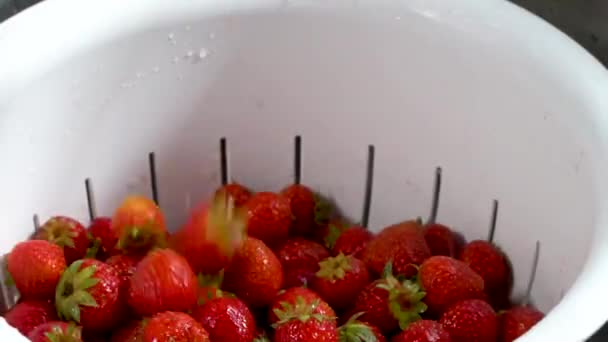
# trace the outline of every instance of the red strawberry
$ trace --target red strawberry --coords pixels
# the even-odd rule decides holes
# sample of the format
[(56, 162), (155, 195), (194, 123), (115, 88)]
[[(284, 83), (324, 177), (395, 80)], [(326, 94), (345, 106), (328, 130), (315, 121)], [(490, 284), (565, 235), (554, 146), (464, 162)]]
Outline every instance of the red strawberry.
[(466, 264), (458, 260), (444, 256), (433, 256), (425, 261), (420, 267), (419, 272), (419, 281), (426, 293), (425, 303), (427, 304), (431, 312), (438, 315), (457, 302), (467, 299), (484, 298), (484, 280)]
[(440, 323), (430, 320), (419, 320), (409, 325), (409, 327), (394, 337), (390, 342), (452, 342), (449, 334)]
[(356, 314), (363, 313), (359, 319), (361, 321), (377, 327), (383, 334), (387, 335), (393, 332), (399, 328), (404, 329), (412, 322), (420, 319), (420, 314), (426, 311), (426, 305), (421, 301), (425, 294), (420, 288), (418, 284), (409, 280), (400, 281), (393, 276), (390, 271), (390, 266), (385, 271), (385, 277), (374, 282), (366, 286), (357, 296), (354, 302), (354, 307), (348, 312)]
[(221, 195), (227, 195), (233, 199), (235, 207), (241, 207), (251, 198), (252, 194), (249, 190), (240, 184), (236, 183), (232, 183), (221, 186), (215, 193), (216, 196)]
[(244, 210), (235, 208), (233, 201), (220, 194), (214, 197), (212, 201), (203, 203), (194, 210), (186, 224), (176, 233), (172, 236), (170, 246), (188, 260), (195, 273), (215, 274), (227, 266), (236, 248), (240, 246), (245, 238), (246, 220), (246, 214)]
[(509, 306), (509, 300), (512, 283), (512, 272), (508, 261), (504, 253), (491, 243), (486, 241), (478, 240), (468, 243), (461, 252), (459, 259), (466, 263), (469, 267), (483, 278), (484, 282), (484, 288), (489, 298), (491, 303), (497, 307), (502, 308)]
[(445, 311), (441, 317), (440, 322), (450, 335), (453, 342), (493, 342), (497, 341), (497, 330), (498, 324), (496, 315), (493, 309), (487, 302), (477, 299), (469, 299), (458, 302)]
[(363, 262), (351, 255), (345, 256), (341, 253), (335, 257), (330, 257), (320, 262), (320, 269), (312, 280), (311, 287), (316, 292), (335, 309), (340, 310), (345, 309), (352, 304), (358, 294), (370, 281), (367, 269)]
[(113, 267), (94, 259), (82, 259), (71, 264), (63, 274), (57, 286), (55, 297), (55, 303), (58, 313), (62, 318), (80, 323), (86, 329), (97, 331), (106, 330), (116, 325), (119, 321), (124, 306), (120, 296), (121, 281)]
[(100, 250), (104, 256), (111, 256), (119, 254), (120, 252), (117, 248), (118, 238), (115, 232), (112, 228), (112, 219), (108, 217), (98, 217), (93, 220), (87, 229), (90, 237), (93, 241), (98, 240)]
[(315, 209), (317, 206), (317, 197), (309, 187), (299, 184), (293, 184), (282, 190), (281, 193), (288, 201), (294, 218), (289, 230), (290, 234), (294, 236), (310, 236), (316, 227), (315, 213)]
[(273, 339), (274, 342), (338, 342), (338, 334), (335, 315), (330, 317), (316, 313), (318, 311), (317, 307), (323, 304), (319, 298), (310, 303), (306, 303), (303, 297), (298, 297), (294, 306), (286, 302), (283, 306), (283, 310), (276, 311), (278, 317), (278, 321), (272, 325), (275, 329)]
[(118, 255), (115, 255), (107, 259), (106, 263), (114, 268), (118, 275), (121, 281), (121, 283), (128, 287), (129, 280), (135, 272), (138, 264), (141, 261), (142, 257), (138, 255), (133, 255), (122, 254)]
[(458, 245), (455, 233), (449, 228), (440, 224), (435, 223), (426, 226), (424, 232), (424, 237), (433, 256), (440, 255), (452, 257), (456, 257)]
[(256, 324), (253, 316), (246, 304), (237, 298), (221, 297), (209, 301), (203, 305), (196, 308), (192, 315), (205, 329), (209, 334), (211, 341), (252, 341), (256, 334)]
[(334, 245), (332, 252), (333, 255), (337, 255), (340, 253), (347, 255), (351, 254), (359, 258), (361, 257), (363, 251), (369, 242), (374, 236), (373, 234), (363, 227), (353, 226), (341, 232)]
[(137, 252), (144, 252), (153, 247), (161, 247), (165, 246), (167, 233), (165, 219), (159, 207), (151, 200), (142, 196), (128, 196), (115, 212), (112, 218), (112, 228), (115, 234), (118, 238), (118, 248), (122, 250)]
[(533, 307), (525, 306), (517, 306), (499, 314), (499, 342), (511, 342), (523, 335), (537, 323), (544, 318), (544, 314)]
[(60, 216), (56, 216), (51, 218), (47, 221), (39, 228), (34, 236), (34, 239), (41, 240), (46, 240), (54, 243), (63, 248), (65, 254), (66, 262), (69, 263), (84, 257), (87, 251), (89, 244), (87, 233), (83, 225), (78, 221), (68, 217)]
[(362, 313), (353, 316), (343, 325), (338, 329), (339, 337), (339, 341), (344, 342), (366, 342), (370, 341), (379, 342), (383, 342), (387, 341), (378, 328), (363, 322), (358, 321), (357, 319)]
[(261, 192), (254, 194), (246, 204), (248, 212), (248, 218), (247, 229), (250, 236), (261, 240), (267, 245), (271, 247), (276, 247), (287, 240), (289, 230), (292, 220), (292, 214), (289, 201), (285, 196), (270, 192)]
[(304, 287), (294, 287), (281, 292), (274, 300), (270, 308), (268, 315), (268, 320), (270, 324), (273, 324), (280, 320), (281, 315), (283, 315), (288, 308), (302, 309), (303, 306), (307, 308), (314, 303), (316, 304), (311, 314), (320, 315), (326, 317), (335, 317), (336, 315), (333, 309), (316, 293)]
[(424, 238), (422, 226), (416, 221), (408, 221), (384, 228), (375, 238), (370, 241), (362, 253), (362, 259), (370, 269), (376, 274), (380, 274), (387, 263), (392, 262), (393, 268), (396, 274), (404, 275), (410, 277), (416, 274), (416, 269), (411, 265), (419, 265), (431, 256), (430, 251)]
[(170, 249), (157, 249), (152, 251), (141, 260), (134, 274), (130, 279), (130, 285), (128, 293), (128, 303), (140, 316), (152, 315), (164, 311), (185, 311), (195, 307), (197, 299), (197, 279), (186, 259)]
[(7, 257), (8, 269), (10, 275), (22, 298), (41, 299), (50, 299), (54, 297), (56, 286), (62, 274), (66, 267), (64, 252), (61, 247), (47, 241), (41, 240), (32, 240), (18, 243), (13, 249)]
[(283, 280), (283, 270), (280, 262), (273, 252), (261, 241), (255, 238), (248, 237), (240, 248), (236, 252), (230, 264), (226, 269), (224, 275), (224, 288), (233, 293), (249, 305), (253, 307), (262, 307), (270, 304), (282, 286)]
[(180, 312), (165, 311), (157, 314), (148, 320), (143, 330), (143, 342), (210, 342), (209, 336), (205, 329), (194, 319), (190, 316), (184, 313)]
[(78, 327), (72, 323), (69, 324), (65, 322), (57, 321), (51, 321), (38, 326), (28, 335), (28, 339), (32, 342), (54, 342), (59, 341), (82, 342), (82, 331), (81, 327)]
[(119, 329), (114, 331), (110, 339), (110, 342), (141, 342), (143, 339), (143, 329), (144, 327), (141, 321), (133, 321), (125, 326)]
[(319, 262), (330, 255), (326, 248), (317, 243), (300, 237), (290, 239), (276, 250), (276, 254), (281, 263), (284, 273), (284, 282), (283, 286), (287, 288), (308, 284), (315, 274), (319, 269)]
[(231, 297), (235, 297), (234, 295), (223, 291), (220, 289), (223, 281), (223, 270), (216, 275), (207, 275), (199, 274), (197, 277), (198, 282), (197, 299), (197, 304), (200, 306), (213, 299), (222, 297), (227, 296)]
[(349, 227), (349, 225), (345, 220), (334, 219), (325, 224), (319, 226), (319, 227), (313, 234), (313, 240), (323, 245), (330, 250), (333, 250), (335, 244), (341, 233)]
[(38, 326), (45, 323), (58, 320), (58, 319), (54, 305), (47, 301), (30, 300), (26, 300), (18, 303), (4, 314), (4, 318), (8, 324), (20, 331), (23, 336), (28, 336), (31, 331)]

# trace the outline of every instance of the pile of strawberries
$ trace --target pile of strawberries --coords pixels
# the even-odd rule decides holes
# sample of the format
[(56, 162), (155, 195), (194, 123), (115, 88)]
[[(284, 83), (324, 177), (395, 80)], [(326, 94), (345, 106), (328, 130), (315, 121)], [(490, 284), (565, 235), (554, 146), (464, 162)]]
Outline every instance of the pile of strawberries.
[(333, 215), (331, 207), (305, 185), (294, 184), (279, 192), (251, 192), (239, 184), (233, 183), (224, 186), (192, 211), (188, 220), (172, 234), (168, 232), (163, 214), (154, 201), (142, 196), (129, 196), (110, 218), (98, 217), (87, 228), (72, 218), (61, 216), (52, 217), (41, 226), (32, 239), (17, 244), (7, 256), (7, 271), (20, 294), (20, 301), (3, 315), (7, 322), (33, 341), (192, 342), (310, 341), (381, 342), (509, 342), (520, 336), (543, 318), (543, 314), (533, 307), (511, 304), (512, 271), (507, 257), (492, 243), (478, 240), (467, 243), (448, 227), (438, 224), (424, 224), (419, 220), (409, 220), (386, 227), (376, 234)]

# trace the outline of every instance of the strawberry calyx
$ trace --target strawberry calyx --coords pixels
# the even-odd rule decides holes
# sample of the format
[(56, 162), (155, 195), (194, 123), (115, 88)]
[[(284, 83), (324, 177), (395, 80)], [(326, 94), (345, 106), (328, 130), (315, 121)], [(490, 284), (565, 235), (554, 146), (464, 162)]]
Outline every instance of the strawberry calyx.
[(124, 228), (117, 244), (117, 249), (124, 250), (144, 250), (157, 247), (159, 248), (163, 248), (167, 245), (166, 235), (163, 229), (158, 227), (154, 221), (149, 221), (145, 224), (140, 226), (130, 226)]
[(345, 226), (341, 224), (337, 223), (331, 223), (327, 225), (328, 229), (326, 237), (325, 235), (324, 241), (325, 247), (329, 249), (333, 249), (337, 240), (345, 229)]
[(326, 224), (329, 220), (331, 216), (332, 212), (332, 207), (330, 203), (319, 195), (314, 193), (314, 221), (317, 225), (321, 225)]
[(329, 257), (319, 262), (320, 269), (316, 274), (317, 277), (331, 281), (339, 279), (344, 279), (348, 271), (352, 270), (351, 259), (347, 256), (340, 252), (337, 256), (333, 257)]
[(235, 207), (233, 198), (229, 196), (224, 192), (219, 192), (213, 199), (210, 205), (207, 217), (207, 228), (205, 232), (207, 241), (214, 242), (225, 256), (231, 257), (244, 241), (246, 237), (247, 217), (246, 209)]
[(95, 259), (100, 250), (101, 246), (101, 241), (98, 237), (94, 239), (90, 239), (90, 240), (92, 244), (89, 248), (88, 247), (85, 254), (85, 258)]
[(265, 332), (263, 332), (263, 333), (254, 338), (253, 342), (270, 342), (270, 340)]
[(273, 329), (290, 321), (298, 320), (304, 323), (312, 319), (319, 321), (319, 322), (337, 319), (334, 317), (329, 317), (323, 314), (315, 313), (321, 301), (320, 299), (316, 299), (311, 303), (307, 303), (303, 296), (297, 296), (294, 303), (284, 301), (278, 304), (282, 307), (273, 309), (273, 312), (278, 318), (277, 322), (272, 325)]
[(219, 288), (221, 285), (223, 281), (224, 275), (224, 270), (222, 269), (221, 271), (216, 274), (206, 274), (200, 273), (197, 275), (197, 279), (199, 287), (206, 287), (215, 286)]
[(71, 322), (67, 326), (64, 331), (61, 326), (57, 325), (53, 326), (50, 331), (45, 333), (46, 338), (51, 342), (75, 342), (82, 341), (82, 329)]
[(74, 230), (74, 224), (71, 222), (62, 219), (58, 217), (53, 217), (43, 224), (40, 229), (43, 233), (44, 238), (48, 241), (56, 244), (63, 247), (75, 248), (74, 238), (77, 237), (77, 233)]
[(55, 303), (58, 314), (62, 319), (80, 322), (80, 306), (94, 307), (98, 306), (97, 302), (87, 290), (96, 285), (100, 281), (94, 275), (96, 271), (96, 265), (91, 265), (81, 269), (83, 259), (74, 262), (65, 270), (57, 286), (55, 294)]
[(377, 341), (376, 336), (372, 330), (368, 325), (357, 320), (365, 312), (361, 312), (352, 316), (345, 324), (338, 328), (339, 340), (341, 342), (372, 342)]

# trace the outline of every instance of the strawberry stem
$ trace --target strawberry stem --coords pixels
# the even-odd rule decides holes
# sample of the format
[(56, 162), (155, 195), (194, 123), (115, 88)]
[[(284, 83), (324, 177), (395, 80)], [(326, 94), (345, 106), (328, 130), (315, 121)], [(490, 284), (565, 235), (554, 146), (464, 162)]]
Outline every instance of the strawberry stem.
[(83, 260), (79, 260), (72, 263), (64, 272), (57, 286), (55, 296), (55, 303), (57, 310), (59, 316), (66, 320), (71, 320), (76, 322), (80, 322), (80, 306), (97, 307), (96, 301), (87, 290), (96, 285), (100, 280), (94, 277), (96, 270), (96, 265), (88, 266), (81, 270)]

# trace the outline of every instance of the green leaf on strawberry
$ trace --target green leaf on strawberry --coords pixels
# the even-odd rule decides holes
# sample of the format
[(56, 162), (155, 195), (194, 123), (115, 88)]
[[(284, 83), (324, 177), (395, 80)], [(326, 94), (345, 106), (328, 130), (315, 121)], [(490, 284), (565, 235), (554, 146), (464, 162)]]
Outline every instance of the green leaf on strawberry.
[(61, 326), (58, 325), (53, 327), (51, 330), (45, 333), (46, 338), (51, 342), (63, 342), (76, 341), (76, 340), (80, 341), (81, 337), (81, 328), (76, 326), (74, 323), (69, 323), (64, 331)]
[(87, 290), (95, 285), (100, 281), (94, 275), (97, 268), (93, 265), (80, 269), (84, 260), (79, 260), (72, 263), (64, 272), (57, 286), (55, 296), (55, 303), (59, 316), (64, 319), (80, 322), (80, 306), (97, 307), (97, 302)]
[(347, 271), (350, 271), (352, 268), (351, 264), (348, 258), (342, 253), (341, 253), (334, 257), (330, 257), (323, 260), (319, 262), (319, 270), (316, 274), (316, 276), (321, 278), (326, 279), (331, 281), (337, 279), (343, 279), (346, 275)]
[(330, 217), (332, 213), (332, 207), (330, 203), (319, 195), (315, 194), (314, 218), (315, 224), (322, 225), (328, 222)]
[(339, 337), (339, 342), (377, 342), (377, 338), (370, 326), (357, 320), (361, 316), (365, 313), (361, 312), (355, 314), (342, 326), (338, 329)]
[(309, 320), (314, 319), (320, 322), (328, 320), (334, 320), (336, 317), (328, 317), (325, 315), (314, 312), (320, 304), (320, 299), (316, 299), (311, 303), (307, 303), (304, 297), (298, 296), (295, 301), (295, 305), (288, 302), (280, 302), (281, 309), (276, 308), (272, 311), (278, 318), (277, 322), (271, 325), (275, 328), (281, 325), (294, 320), (298, 320), (305, 323)]

